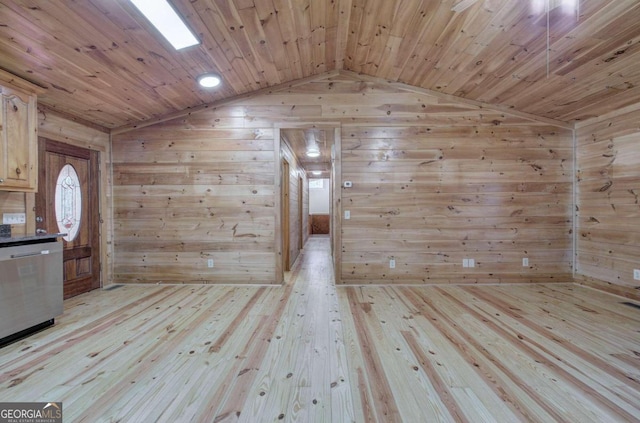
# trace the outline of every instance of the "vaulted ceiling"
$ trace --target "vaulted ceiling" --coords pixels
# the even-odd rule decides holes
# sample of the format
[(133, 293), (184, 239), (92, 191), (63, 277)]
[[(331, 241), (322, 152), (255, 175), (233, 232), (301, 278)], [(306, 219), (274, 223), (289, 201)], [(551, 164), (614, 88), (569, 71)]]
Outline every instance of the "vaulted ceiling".
[[(554, 119), (569, 122), (588, 119), (640, 101), (640, 2), (636, 0), (175, 0), (171, 1), (202, 41), (202, 45), (175, 52), (127, 0), (0, 0), (0, 67), (47, 89), (39, 98), (39, 104), (108, 128), (116, 128), (334, 70), (344, 69)], [(224, 77), (223, 85), (215, 91), (198, 88), (194, 78), (207, 71), (216, 71)]]

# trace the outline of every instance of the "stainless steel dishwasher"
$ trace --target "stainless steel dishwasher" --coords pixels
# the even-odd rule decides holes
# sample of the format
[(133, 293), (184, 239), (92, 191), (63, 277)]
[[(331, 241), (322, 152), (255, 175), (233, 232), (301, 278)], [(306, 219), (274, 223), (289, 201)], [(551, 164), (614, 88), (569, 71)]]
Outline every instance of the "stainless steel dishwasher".
[(39, 330), (54, 323), (54, 318), (63, 313), (63, 303), (62, 242), (54, 239), (49, 242), (31, 243), (8, 246), (0, 249), (0, 346), (26, 335), (33, 331)]

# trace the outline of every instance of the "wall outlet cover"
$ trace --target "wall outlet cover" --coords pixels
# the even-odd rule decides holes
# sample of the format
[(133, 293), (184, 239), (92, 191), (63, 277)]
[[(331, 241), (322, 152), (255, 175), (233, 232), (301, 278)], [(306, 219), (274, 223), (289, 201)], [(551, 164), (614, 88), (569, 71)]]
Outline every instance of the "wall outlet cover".
[(634, 280), (640, 280), (640, 269), (634, 269), (633, 274)]
[(24, 213), (3, 213), (3, 224), (25, 224), (26, 222), (26, 214)]

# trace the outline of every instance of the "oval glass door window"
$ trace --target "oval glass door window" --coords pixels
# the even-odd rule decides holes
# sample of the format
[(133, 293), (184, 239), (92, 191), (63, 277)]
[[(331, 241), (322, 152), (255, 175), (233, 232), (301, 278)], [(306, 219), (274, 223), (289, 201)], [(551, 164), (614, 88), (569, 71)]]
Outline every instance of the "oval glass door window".
[(61, 170), (57, 179), (55, 193), (55, 214), (59, 232), (68, 234), (62, 238), (69, 242), (74, 240), (78, 233), (80, 227), (82, 206), (82, 197), (80, 183), (77, 173), (72, 165), (66, 164)]

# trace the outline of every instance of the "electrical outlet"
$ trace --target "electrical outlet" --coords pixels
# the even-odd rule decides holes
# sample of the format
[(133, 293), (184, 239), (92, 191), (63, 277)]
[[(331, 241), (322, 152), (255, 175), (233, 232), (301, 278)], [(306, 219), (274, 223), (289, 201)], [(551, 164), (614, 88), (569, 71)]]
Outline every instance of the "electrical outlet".
[(469, 259), (465, 259), (467, 258), (463, 259), (463, 268), (468, 268), (469, 266)]
[(634, 269), (633, 272), (633, 276), (634, 280), (640, 280), (640, 269)]
[(475, 260), (471, 258), (472, 259), (468, 259), (468, 267), (472, 268), (475, 267)]
[(214, 266), (214, 260), (210, 258), (210, 259), (207, 260), (207, 264), (208, 268), (213, 268)]
[(349, 220), (350, 218), (350, 212), (349, 210), (345, 210), (344, 212), (344, 216), (345, 220)]
[(396, 267), (396, 263), (395, 259), (390, 259), (389, 262), (389, 267), (390, 269), (394, 269)]
[(529, 266), (529, 262), (528, 258), (523, 258), (522, 261), (522, 265), (523, 267), (527, 267)]
[(25, 224), (26, 222), (26, 214), (24, 213), (4, 213), (3, 216), (3, 224)]

